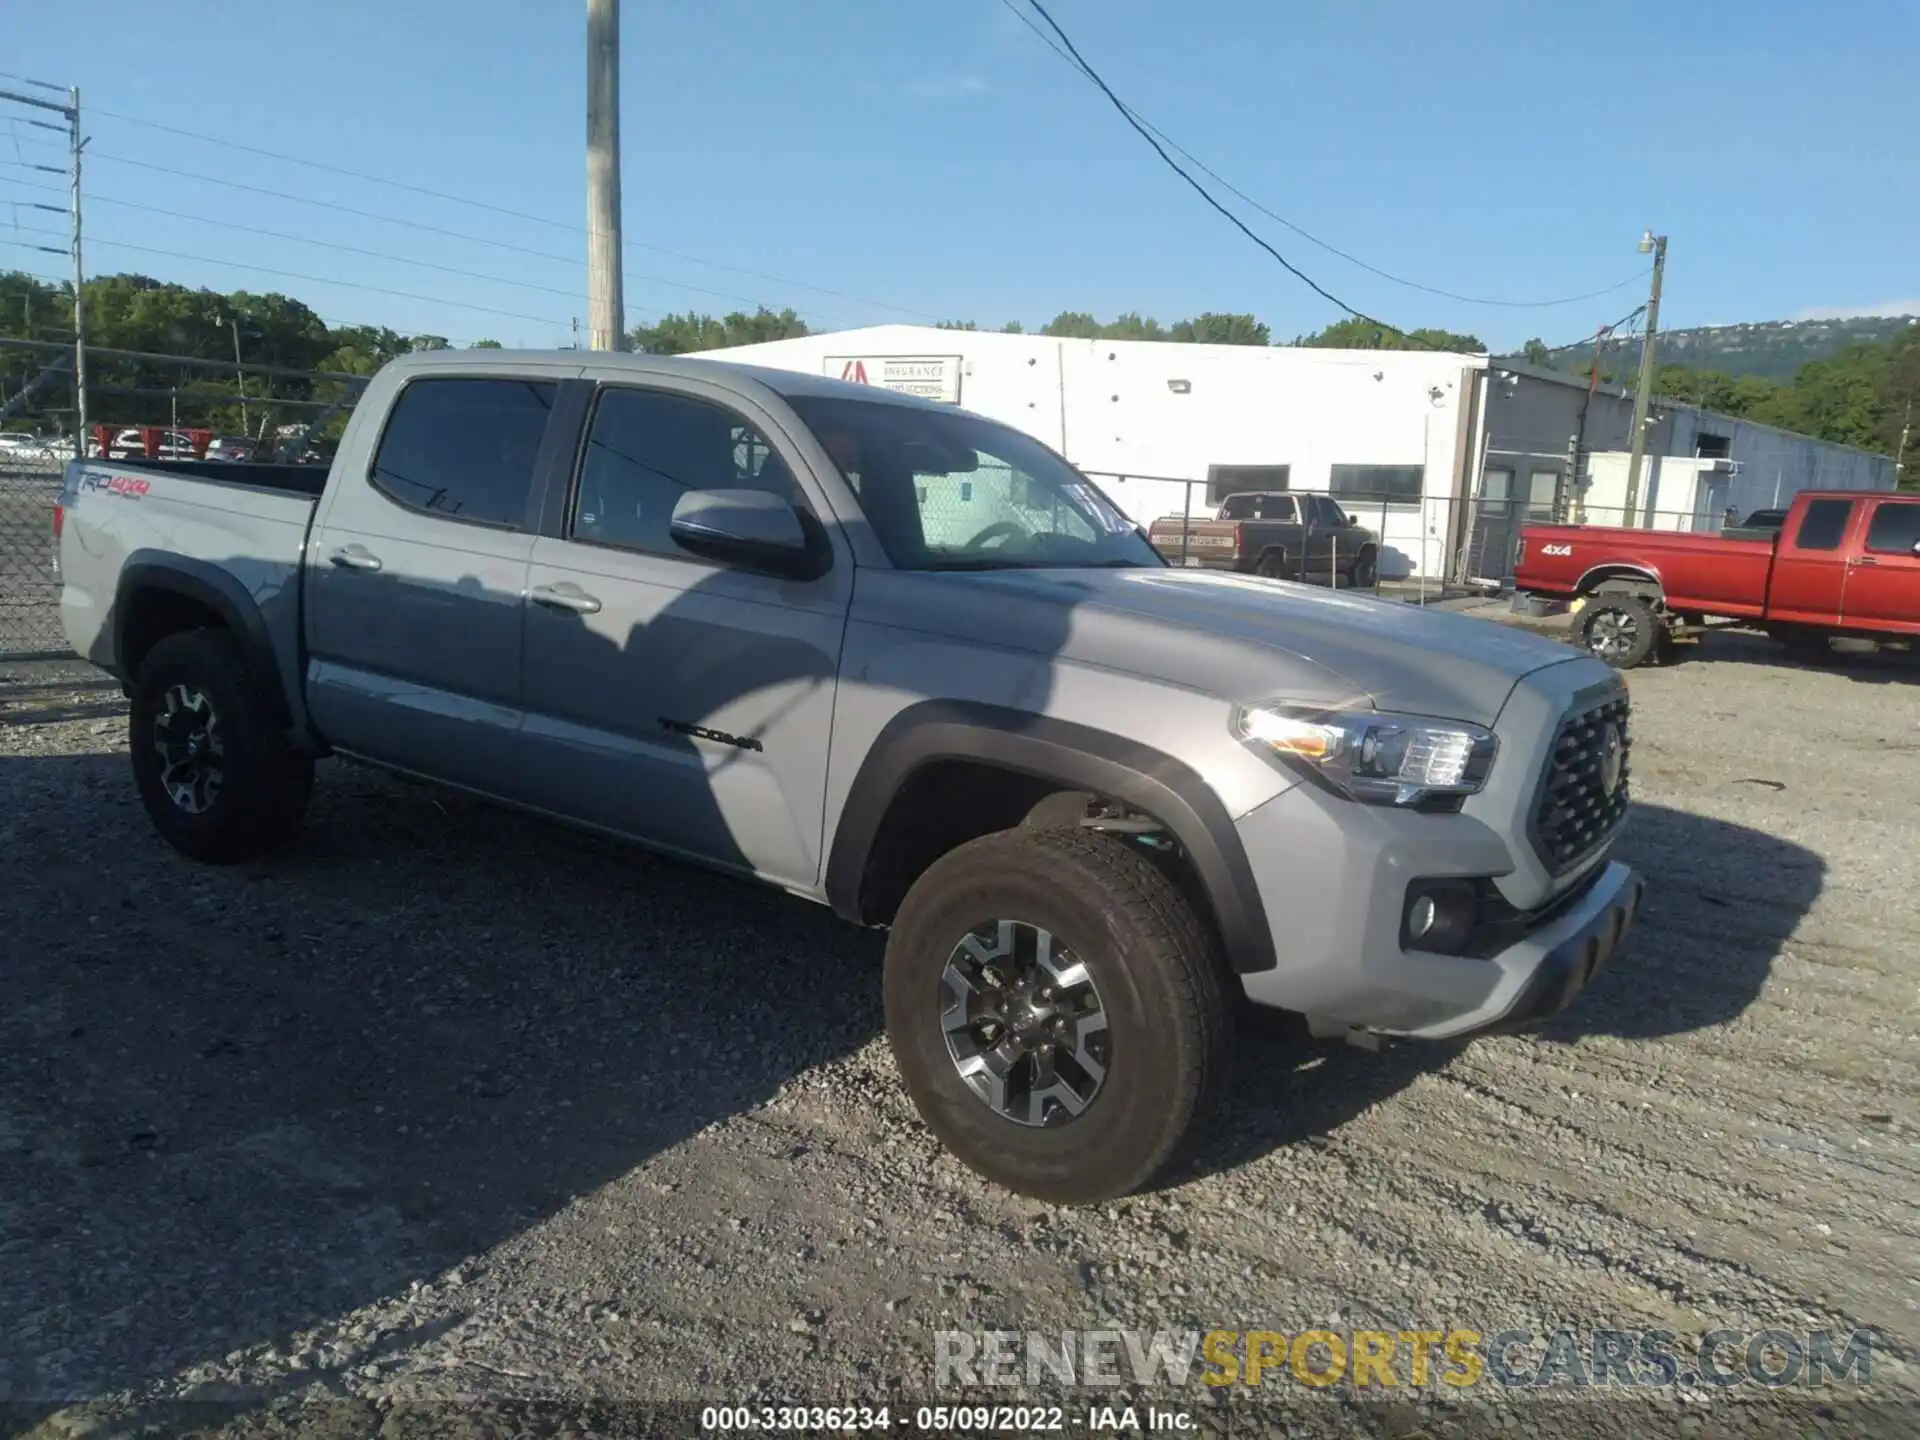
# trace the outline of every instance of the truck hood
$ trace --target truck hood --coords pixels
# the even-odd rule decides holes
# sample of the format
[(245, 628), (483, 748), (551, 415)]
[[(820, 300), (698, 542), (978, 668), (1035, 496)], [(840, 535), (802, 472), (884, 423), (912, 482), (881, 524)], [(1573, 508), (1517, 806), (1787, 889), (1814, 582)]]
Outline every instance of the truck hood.
[(1492, 725), (1519, 679), (1533, 672), (1580, 656), (1567, 645), (1512, 627), (1445, 612), (1318, 588), (1212, 571), (1145, 567), (1107, 570), (1015, 570), (984, 572), (866, 572), (855, 607), (858, 618), (989, 644), (1037, 651), (1237, 701), (1287, 700), (1332, 706), (1360, 705)]

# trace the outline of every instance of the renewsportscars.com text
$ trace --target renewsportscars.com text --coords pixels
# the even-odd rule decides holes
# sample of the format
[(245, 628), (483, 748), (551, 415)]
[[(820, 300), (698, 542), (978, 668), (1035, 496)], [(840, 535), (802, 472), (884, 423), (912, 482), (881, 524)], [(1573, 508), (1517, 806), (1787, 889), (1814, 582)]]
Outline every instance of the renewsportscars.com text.
[(1716, 1329), (1693, 1343), (1666, 1329), (1509, 1329), (1491, 1333), (1457, 1327), (1406, 1330), (1092, 1331), (943, 1331), (935, 1333), (935, 1386), (1227, 1386), (1289, 1385), (1462, 1390), (1491, 1385), (1508, 1389), (1693, 1386), (1815, 1389), (1843, 1385), (1865, 1388), (1871, 1381), (1872, 1342), (1865, 1332)]

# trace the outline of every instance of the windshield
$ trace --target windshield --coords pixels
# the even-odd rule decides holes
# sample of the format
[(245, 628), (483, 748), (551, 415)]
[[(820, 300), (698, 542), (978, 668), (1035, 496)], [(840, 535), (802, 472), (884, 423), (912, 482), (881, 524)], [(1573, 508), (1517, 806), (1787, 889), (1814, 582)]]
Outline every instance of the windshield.
[(941, 412), (888, 403), (802, 395), (788, 400), (842, 470), (884, 550), (897, 569), (932, 570), (1115, 566), (1163, 567), (1165, 563), (1134, 524), (1081, 474), (1030, 436), (963, 412)]

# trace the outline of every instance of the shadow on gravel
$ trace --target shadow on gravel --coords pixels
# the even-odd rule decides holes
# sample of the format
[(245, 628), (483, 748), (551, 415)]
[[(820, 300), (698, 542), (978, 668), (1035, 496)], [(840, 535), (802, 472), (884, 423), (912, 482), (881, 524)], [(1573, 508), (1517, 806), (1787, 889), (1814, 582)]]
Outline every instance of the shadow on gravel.
[[(1652, 1041), (1726, 1023), (1741, 1015), (1761, 992), (1776, 957), (1821, 892), (1826, 865), (1814, 852), (1755, 830), (1660, 806), (1637, 805), (1614, 853), (1650, 879), (1644, 911), (1623, 948), (1564, 1013), (1527, 1033), (1566, 1044), (1594, 1034)], [(1227, 1099), (1189, 1164), (1166, 1179), (1169, 1185), (1241, 1166), (1283, 1147), (1316, 1142), (1460, 1054), (1464, 1043), (1400, 1043), (1375, 1054), (1338, 1042), (1310, 1042), (1302, 1031), (1278, 1032), (1265, 1027), (1242, 1038)]]
[(1809, 849), (1757, 830), (1661, 806), (1637, 804), (1614, 852), (1649, 879), (1644, 909), (1623, 949), (1567, 1011), (1541, 1028), (1546, 1039), (1569, 1042), (1591, 1035), (1612, 1035), (1627, 1039), (1657, 1039), (1724, 1024), (1738, 1018), (1758, 996), (1784, 943), (1793, 935), (1824, 888), (1826, 863)]
[(1868, 641), (1839, 641), (1816, 660), (1794, 654), (1783, 645), (1752, 631), (1716, 630), (1704, 638), (1695, 656), (1687, 657), (1685, 663), (1740, 663), (1793, 670), (1831, 673), (1861, 684), (1920, 684), (1920, 652), (1882, 649)]
[(445, 794), (326, 766), (305, 839), (281, 862), (230, 869), (194, 867), (154, 838), (118, 754), (0, 758), (0, 936), (8, 953), (0, 988), (0, 1399), (70, 1400), (159, 1379), (195, 1363), (335, 1319), (506, 1240), (706, 1127), (762, 1103), (789, 1079), (866, 1041), (880, 1016), (878, 941), (810, 905)]

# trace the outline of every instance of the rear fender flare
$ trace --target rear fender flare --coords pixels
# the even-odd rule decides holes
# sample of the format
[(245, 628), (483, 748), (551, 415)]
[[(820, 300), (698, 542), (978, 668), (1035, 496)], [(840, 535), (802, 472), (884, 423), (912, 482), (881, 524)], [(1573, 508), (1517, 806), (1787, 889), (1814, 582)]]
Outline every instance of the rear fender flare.
[(1573, 589), (1577, 596), (1591, 595), (1607, 582), (1617, 580), (1631, 581), (1650, 586), (1657, 595), (1664, 595), (1664, 583), (1656, 568), (1639, 563), (1614, 561), (1596, 564), (1583, 573)]
[(828, 858), (825, 885), (827, 900), (838, 915), (859, 924), (872, 924), (862, 893), (870, 855), (894, 797), (917, 770), (937, 761), (962, 760), (993, 766), (1120, 801), (1158, 819), (1182, 847), (1206, 891), (1230, 967), (1242, 974), (1275, 968), (1275, 950), (1253, 873), (1231, 817), (1211, 787), (1185, 763), (1138, 742), (1066, 721), (982, 703), (927, 700), (901, 710), (874, 740), (843, 805)]
[(265, 619), (253, 598), (232, 574), (209, 562), (157, 551), (134, 551), (122, 568), (114, 602), (114, 654), (123, 682), (130, 687), (136, 677), (129, 662), (128, 629), (139, 593), (163, 592), (194, 601), (214, 613), (239, 644), (249, 670), (265, 695), (275, 724), (292, 727), (293, 715)]

